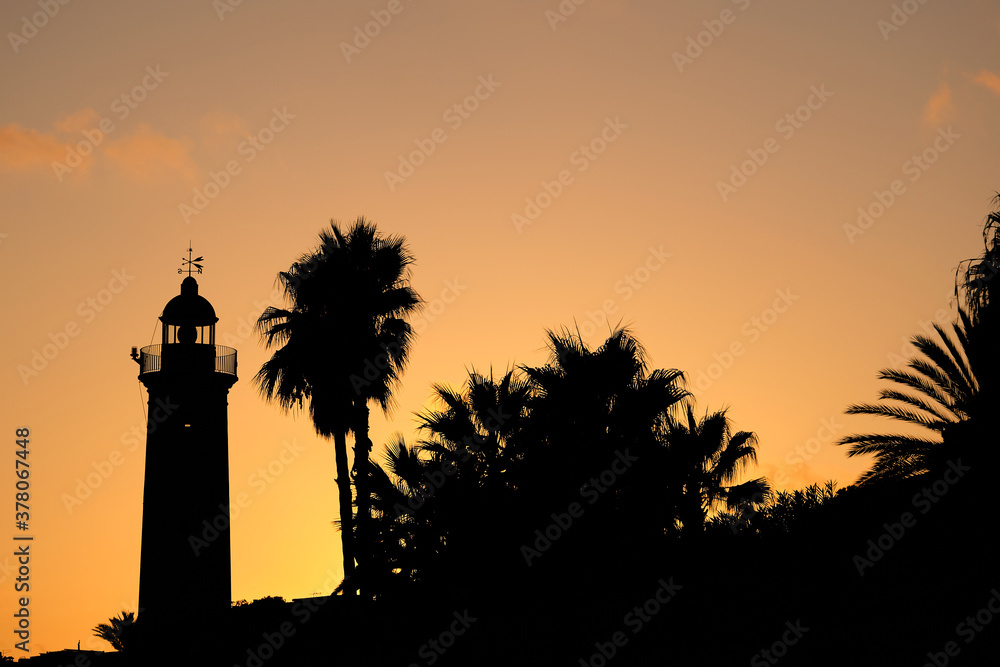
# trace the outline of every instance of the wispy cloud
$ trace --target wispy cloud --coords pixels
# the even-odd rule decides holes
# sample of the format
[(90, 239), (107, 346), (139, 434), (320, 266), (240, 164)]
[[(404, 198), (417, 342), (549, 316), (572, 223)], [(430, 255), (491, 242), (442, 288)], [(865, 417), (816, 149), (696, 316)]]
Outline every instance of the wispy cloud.
[(988, 70), (983, 69), (973, 78), (973, 82), (988, 89), (994, 93), (1000, 96), (1000, 76)]
[(92, 108), (87, 107), (74, 112), (61, 114), (54, 124), (56, 130), (61, 133), (72, 134), (78, 133), (85, 129), (88, 129), (98, 124), (102, 117)]
[(923, 119), (928, 125), (935, 126), (949, 119), (955, 112), (955, 107), (952, 98), (952, 91), (947, 81), (942, 81), (941, 85), (931, 96), (925, 105), (923, 113)]
[[(0, 168), (6, 171), (27, 172), (49, 168), (52, 162), (63, 160), (69, 147), (51, 133), (43, 133), (31, 128), (26, 128), (17, 123), (13, 123), (6, 126), (0, 126)], [(93, 159), (87, 157), (81, 167), (85, 169)]]
[(130, 177), (143, 182), (148, 182), (169, 174), (177, 174), (189, 183), (195, 183), (197, 175), (197, 167), (191, 156), (191, 141), (172, 139), (155, 131), (146, 124), (141, 124), (133, 134), (108, 144), (104, 152), (109, 161)]

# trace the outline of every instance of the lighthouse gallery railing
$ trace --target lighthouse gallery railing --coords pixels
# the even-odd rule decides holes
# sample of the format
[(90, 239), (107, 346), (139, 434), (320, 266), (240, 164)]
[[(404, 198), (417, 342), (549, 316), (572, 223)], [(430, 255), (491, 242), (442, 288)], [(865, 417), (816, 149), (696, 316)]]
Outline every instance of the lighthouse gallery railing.
[[(220, 345), (193, 344), (189, 347), (196, 349), (200, 353), (203, 348), (214, 348), (214, 371), (225, 374), (237, 375), (237, 351), (233, 348)], [(164, 345), (158, 344), (141, 348), (139, 358), (140, 374), (156, 372), (163, 370), (163, 360), (162, 349)], [(183, 344), (175, 344), (179, 348), (189, 348)], [(173, 343), (166, 347), (176, 347)]]

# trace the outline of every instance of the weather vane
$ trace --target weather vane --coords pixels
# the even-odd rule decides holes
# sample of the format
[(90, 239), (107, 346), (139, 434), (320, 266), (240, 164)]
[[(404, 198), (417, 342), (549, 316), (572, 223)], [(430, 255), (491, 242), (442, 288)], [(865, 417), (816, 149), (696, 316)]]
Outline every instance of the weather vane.
[[(203, 255), (192, 259), (192, 248), (189, 240), (189, 250), (188, 248), (189, 255), (187, 259), (182, 258), (182, 264), (186, 266), (189, 278), (192, 273), (192, 266), (199, 275), (203, 272), (203, 265), (198, 263), (204, 260)], [(186, 269), (183, 267), (178, 269), (178, 273), (183, 273)]]

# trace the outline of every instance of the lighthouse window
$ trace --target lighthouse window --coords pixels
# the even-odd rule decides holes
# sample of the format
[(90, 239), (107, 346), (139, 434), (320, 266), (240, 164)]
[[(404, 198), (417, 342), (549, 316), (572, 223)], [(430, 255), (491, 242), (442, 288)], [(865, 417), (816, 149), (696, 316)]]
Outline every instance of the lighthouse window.
[(183, 325), (185, 326), (169, 325), (164, 328), (164, 338), (163, 342), (168, 344), (187, 343), (214, 344), (214, 325), (203, 326)]

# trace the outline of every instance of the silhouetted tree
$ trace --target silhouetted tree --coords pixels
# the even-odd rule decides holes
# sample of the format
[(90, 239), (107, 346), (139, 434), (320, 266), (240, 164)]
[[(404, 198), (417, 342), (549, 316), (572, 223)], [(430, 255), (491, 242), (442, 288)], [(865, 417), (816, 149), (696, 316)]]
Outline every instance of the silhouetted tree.
[(419, 458), (417, 448), (408, 447), (401, 436), (387, 444), (382, 464), (372, 463), (372, 500), (371, 509), (374, 526), (374, 537), (380, 546), (373, 557), (373, 565), (368, 575), (368, 582), (374, 590), (381, 593), (401, 592), (406, 586), (424, 583), (431, 577), (443, 555), (446, 544), (445, 533), (436, 517), (438, 502), (429, 474), (432, 470), (427, 461)]
[(517, 450), (517, 442), (527, 411), (530, 387), (526, 380), (509, 371), (498, 381), (494, 380), (492, 373), (487, 377), (472, 370), (463, 393), (442, 385), (434, 385), (435, 398), (444, 406), (444, 410), (429, 410), (418, 416), (421, 428), (431, 436), (420, 443), (421, 450), (430, 453), (436, 462), (453, 465), (467, 477), (471, 477), (475, 484), (494, 488), (516, 486), (516, 480), (512, 479), (518, 460), (524, 453)]
[[(1000, 211), (995, 211), (988, 214), (983, 232), (984, 252), (981, 257), (963, 262), (959, 268), (956, 283), (956, 296), (960, 297), (973, 323), (978, 324), (981, 320), (997, 318), (993, 311), (1000, 310), (1000, 297), (992, 294), (998, 289), (994, 279), (1000, 271)], [(993, 201), (1000, 206), (1000, 193)]]
[[(654, 428), (689, 394), (683, 387), (683, 373), (678, 370), (648, 370), (645, 350), (629, 329), (620, 328), (613, 331), (604, 343), (594, 350), (588, 348), (578, 333), (547, 331), (550, 361), (543, 367), (522, 367), (533, 386), (527, 435), (543, 448), (550, 463), (539, 481), (546, 487), (558, 479), (565, 479), (567, 490), (576, 488), (597, 469), (607, 467), (616, 450), (630, 445), (634, 454), (655, 447)], [(561, 473), (553, 480), (554, 469)]]
[(692, 406), (687, 404), (686, 419), (668, 423), (661, 436), (667, 452), (667, 472), (670, 488), (668, 496), (676, 507), (678, 521), (684, 534), (697, 534), (703, 532), (708, 517), (720, 508), (756, 511), (766, 504), (771, 491), (765, 477), (737, 483), (746, 467), (757, 462), (757, 439), (754, 433), (746, 431), (733, 432), (725, 409), (707, 415), (699, 421), (696, 417)]
[(119, 616), (115, 616), (110, 618), (108, 623), (100, 623), (93, 628), (94, 635), (110, 643), (116, 651), (124, 652), (128, 649), (131, 630), (135, 621), (135, 616), (134, 612), (123, 610)]
[(913, 336), (912, 342), (922, 355), (911, 359), (907, 365), (908, 370), (882, 369), (877, 376), (908, 390), (884, 389), (879, 392), (879, 403), (862, 403), (849, 406), (846, 414), (861, 414), (885, 417), (929, 431), (934, 435), (926, 437), (904, 433), (882, 434), (854, 434), (841, 439), (838, 444), (851, 446), (847, 456), (874, 455), (875, 460), (871, 468), (858, 479), (859, 484), (906, 478), (925, 473), (946, 455), (942, 451), (946, 433), (953, 432), (975, 413), (974, 405), (979, 389), (977, 376), (966, 353), (970, 345), (967, 333), (973, 326), (968, 314), (960, 307), (959, 322), (953, 323), (951, 336), (940, 325), (934, 325), (938, 340), (922, 335)]
[[(988, 214), (983, 231), (984, 252), (980, 257), (960, 264), (956, 289), (960, 306), (964, 306), (968, 314), (969, 323), (966, 327), (967, 342), (965, 346), (965, 353), (975, 373), (979, 386), (978, 396), (974, 398), (970, 418), (973, 423), (970, 430), (978, 430), (981, 437), (992, 437), (988, 423), (978, 424), (975, 418), (977, 414), (983, 414), (985, 418), (1000, 401), (1000, 351), (997, 347), (997, 341), (1000, 337), (1000, 283), (997, 277), (1000, 272), (1000, 210)], [(1000, 194), (993, 202), (1000, 206)]]
[[(380, 235), (373, 224), (360, 217), (345, 233), (332, 221), (330, 230), (321, 232), (317, 249), (306, 254), (278, 277), (290, 306), (286, 308), (268, 307), (256, 324), (268, 348), (280, 346), (254, 377), (262, 394), (286, 410), (302, 406), (305, 399), (309, 399), (309, 412), (318, 433), (334, 439), (339, 494), (345, 579), (353, 576), (355, 557), (362, 563), (366, 554), (356, 553), (354, 540), (367, 545), (370, 492), (369, 453), (372, 445), (368, 436), (369, 401), (375, 401), (384, 412), (392, 408), (392, 396), (408, 357), (413, 331), (405, 318), (419, 308), (420, 298), (409, 285), (409, 267), (413, 260), (402, 237)], [(357, 487), (360, 525), (355, 532), (352, 510), (353, 502), (346, 445), (347, 433), (355, 434), (354, 480)]]
[(823, 484), (813, 484), (801, 489), (772, 493), (764, 503), (760, 503), (754, 508), (747, 506), (741, 507), (734, 511), (724, 511), (711, 518), (709, 523), (714, 529), (747, 534), (767, 535), (792, 533), (801, 523), (808, 520), (812, 512), (832, 500), (837, 495), (836, 482), (831, 479)]

